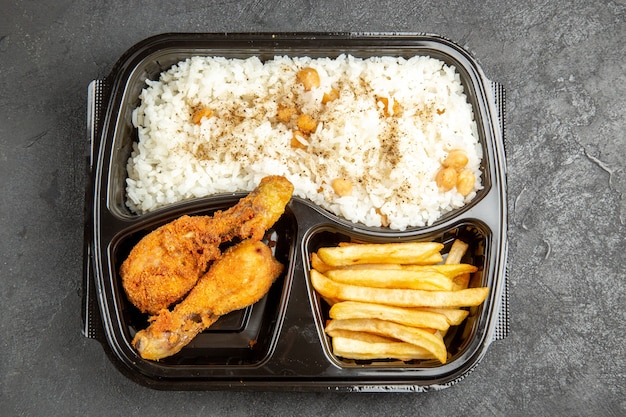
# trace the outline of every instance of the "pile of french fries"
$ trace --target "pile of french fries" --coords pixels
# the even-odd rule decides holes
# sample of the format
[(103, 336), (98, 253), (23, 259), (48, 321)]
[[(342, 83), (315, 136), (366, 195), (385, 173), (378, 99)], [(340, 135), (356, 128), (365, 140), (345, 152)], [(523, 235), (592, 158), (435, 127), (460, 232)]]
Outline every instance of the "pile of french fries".
[(330, 306), (329, 318), (324, 331), (331, 337), (333, 353), (339, 357), (358, 360), (393, 359), (405, 361), (425, 359), (435, 359), (444, 365), (449, 356), (443, 339), (449, 327), (461, 324), (470, 313), (464, 307), (478, 306), (487, 298), (489, 287), (468, 288), (470, 275), (478, 270), (476, 266), (460, 263), (469, 246), (460, 240), (455, 240), (445, 259), (441, 252), (445, 245), (435, 242), (411, 242), (378, 244), (358, 243), (342, 243), (335, 247), (323, 247), (311, 255), (311, 267), (310, 276), (313, 287)]

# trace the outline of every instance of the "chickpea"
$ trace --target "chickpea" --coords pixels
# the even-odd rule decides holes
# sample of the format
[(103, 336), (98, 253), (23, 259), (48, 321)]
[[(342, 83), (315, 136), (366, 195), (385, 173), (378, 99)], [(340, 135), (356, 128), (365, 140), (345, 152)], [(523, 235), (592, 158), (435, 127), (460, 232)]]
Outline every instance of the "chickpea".
[(458, 170), (464, 168), (468, 162), (468, 158), (466, 152), (460, 149), (454, 149), (449, 152), (447, 157), (445, 159), (442, 164), (445, 167), (449, 167)]
[(339, 178), (335, 178), (337, 179), (332, 180), (331, 185), (334, 191), (338, 196), (343, 197), (352, 195), (352, 183), (345, 179)]
[(296, 114), (296, 109), (295, 107), (291, 107), (279, 106), (277, 110), (277, 118), (280, 122), (285, 123), (289, 123), (292, 117), (292, 116)]
[(339, 98), (340, 94), (338, 90), (332, 89), (327, 93), (324, 93), (322, 99), (322, 104), (326, 104)]
[(301, 132), (296, 130), (297, 131), (293, 131), (292, 139), (290, 144), (291, 148), (298, 149), (305, 149), (307, 148), (305, 136)]
[(458, 174), (456, 185), (457, 191), (464, 196), (466, 196), (473, 190), (475, 181), (475, 177), (473, 173), (468, 169), (462, 169)]
[(206, 117), (208, 118), (212, 116), (212, 112), (209, 108), (203, 107), (194, 112), (192, 116), (192, 120), (194, 124), (200, 124), (203, 118)]
[(320, 78), (318, 73), (315, 69), (310, 67), (306, 67), (299, 71), (296, 76), (298, 81), (304, 86), (305, 91), (309, 91), (313, 88), (320, 87)]
[(298, 116), (297, 121), (297, 125), (298, 129), (305, 133), (309, 133), (315, 130), (317, 126), (317, 122), (314, 118), (309, 115), (306, 114), (302, 114)]
[(445, 192), (451, 190), (457, 183), (457, 172), (454, 168), (446, 167), (442, 167), (438, 172), (435, 179), (438, 186)]

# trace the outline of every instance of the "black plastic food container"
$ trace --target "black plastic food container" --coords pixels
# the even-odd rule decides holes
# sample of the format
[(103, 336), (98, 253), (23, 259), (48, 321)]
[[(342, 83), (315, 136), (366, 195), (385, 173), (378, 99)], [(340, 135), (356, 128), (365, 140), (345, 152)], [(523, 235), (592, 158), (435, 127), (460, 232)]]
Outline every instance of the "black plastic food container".
[[(504, 138), (505, 96), (503, 86), (488, 80), (472, 55), (451, 41), (438, 36), (420, 34), (358, 33), (240, 33), (232, 34), (164, 34), (144, 40), (127, 51), (105, 79), (92, 81), (89, 88), (88, 130), (89, 142), (89, 181), (86, 202), (84, 301), (84, 336), (98, 340), (118, 368), (131, 379), (149, 387), (172, 390), (250, 389), (258, 390), (423, 391), (448, 387), (463, 379), (480, 362), (491, 342), (508, 335), (508, 292), (506, 280), (507, 226)], [(271, 229), (275, 255), (287, 268), (260, 303), (225, 316), (177, 354), (157, 362), (142, 359), (130, 344), (136, 331), (147, 326), (147, 318), (126, 299), (117, 270), (133, 245), (148, 232), (184, 214), (208, 214), (235, 204), (244, 194), (219, 195), (171, 205), (140, 216), (129, 211), (125, 205), (126, 164), (137, 135), (130, 118), (147, 79), (158, 80), (159, 74), (178, 62), (196, 55), (270, 59), (277, 55), (321, 57), (335, 57), (344, 52), (358, 57), (427, 55), (455, 66), (473, 109), (483, 153), (481, 168), (483, 188), (469, 205), (446, 214), (432, 226), (408, 229), (402, 232), (350, 223), (294, 196), (282, 218)], [(328, 308), (311, 287), (308, 274), (310, 253), (321, 247), (353, 239), (369, 242), (438, 241), (445, 244), (444, 254), (456, 237), (471, 245), (464, 259), (480, 268), (472, 277), (471, 286), (489, 286), (490, 293), (483, 305), (471, 309), (467, 321), (448, 332), (445, 341), (451, 356), (445, 365), (432, 361), (348, 361), (334, 356), (323, 330)]]

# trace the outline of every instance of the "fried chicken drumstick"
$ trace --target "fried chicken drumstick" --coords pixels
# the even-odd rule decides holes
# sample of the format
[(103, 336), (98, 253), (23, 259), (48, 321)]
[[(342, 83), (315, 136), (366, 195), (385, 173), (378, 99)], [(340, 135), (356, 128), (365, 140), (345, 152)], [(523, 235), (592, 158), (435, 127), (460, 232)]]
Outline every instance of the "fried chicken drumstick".
[(177, 353), (198, 334), (210, 326), (221, 316), (230, 312), (244, 308), (260, 300), (269, 290), (273, 282), (281, 273), (283, 266), (274, 258), (270, 249), (260, 241), (246, 240), (226, 250), (223, 256), (213, 264), (207, 273), (203, 275), (185, 299), (178, 304), (172, 311), (164, 309), (150, 319), (151, 323), (147, 329), (138, 332), (133, 341), (133, 345), (144, 359), (157, 360)]
[(280, 218), (293, 193), (293, 186), (286, 178), (279, 176), (269, 176), (262, 179), (258, 187), (228, 210), (215, 212), (212, 216), (184, 216), (155, 230), (138, 242), (120, 268), (123, 287), (130, 301), (141, 311), (154, 314), (181, 299), (194, 287), (200, 276), (205, 273), (210, 263), (221, 256), (219, 245), (235, 238), (261, 240), (267, 230)]

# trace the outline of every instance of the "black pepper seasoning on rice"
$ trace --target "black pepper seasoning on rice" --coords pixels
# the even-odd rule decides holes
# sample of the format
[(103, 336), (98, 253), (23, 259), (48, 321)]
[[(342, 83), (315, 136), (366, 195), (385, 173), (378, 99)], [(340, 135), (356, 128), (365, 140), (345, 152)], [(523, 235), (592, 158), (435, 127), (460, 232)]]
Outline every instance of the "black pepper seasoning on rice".
[[(349, 220), (375, 226), (376, 218), (361, 218), (349, 213), (371, 212), (384, 202), (386, 219), (394, 229), (430, 224), (459, 198), (439, 192), (433, 185), (429, 169), (439, 164), (436, 156), (453, 145), (475, 153), (477, 140), (472, 115), (457, 74), (442, 62), (428, 57), (399, 58), (389, 57), (358, 58), (342, 55), (332, 59), (278, 57), (262, 62), (256, 57), (240, 60), (206, 57), (194, 57), (180, 63), (164, 73), (159, 82), (151, 83), (141, 94), (141, 103), (132, 116), (139, 133), (139, 142), (129, 161), (128, 195), (145, 196), (145, 201), (135, 198), (127, 204), (139, 214), (160, 207), (149, 194), (132, 188), (141, 186), (160, 194), (175, 197), (181, 191), (171, 186), (172, 181), (157, 182), (170, 172), (195, 174), (182, 180), (191, 188), (185, 196), (199, 197), (221, 191), (210, 188), (214, 178), (232, 178), (231, 188), (242, 188), (248, 185), (233, 174), (248, 176), (270, 175), (277, 165), (285, 168), (290, 177), (302, 182), (295, 190), (313, 190), (311, 194), (301, 194)], [(316, 127), (306, 133), (307, 148), (292, 149), (290, 143), (296, 119), (304, 112), (316, 121)], [(358, 198), (344, 199), (339, 204), (328, 196), (328, 184), (339, 175), (352, 183)], [(319, 89), (311, 88), (307, 91), (296, 80), (296, 72), (303, 67), (315, 67), (320, 76)], [(211, 110), (211, 116), (200, 118), (201, 125), (189, 126), (194, 112), (205, 106)], [(294, 115), (283, 121), (277, 115), (281, 106), (295, 109)], [(480, 155), (471, 154), (472, 168), (480, 179)], [(339, 93), (332, 101), (322, 103), (323, 97), (331, 88)], [(177, 158), (182, 152), (170, 152), (173, 139), (189, 158)], [(184, 97), (182, 109), (167, 98), (174, 96)], [(192, 67), (201, 72), (202, 79), (189, 75)], [(199, 178), (203, 172), (214, 177)], [(396, 211), (400, 204), (410, 208)]]

